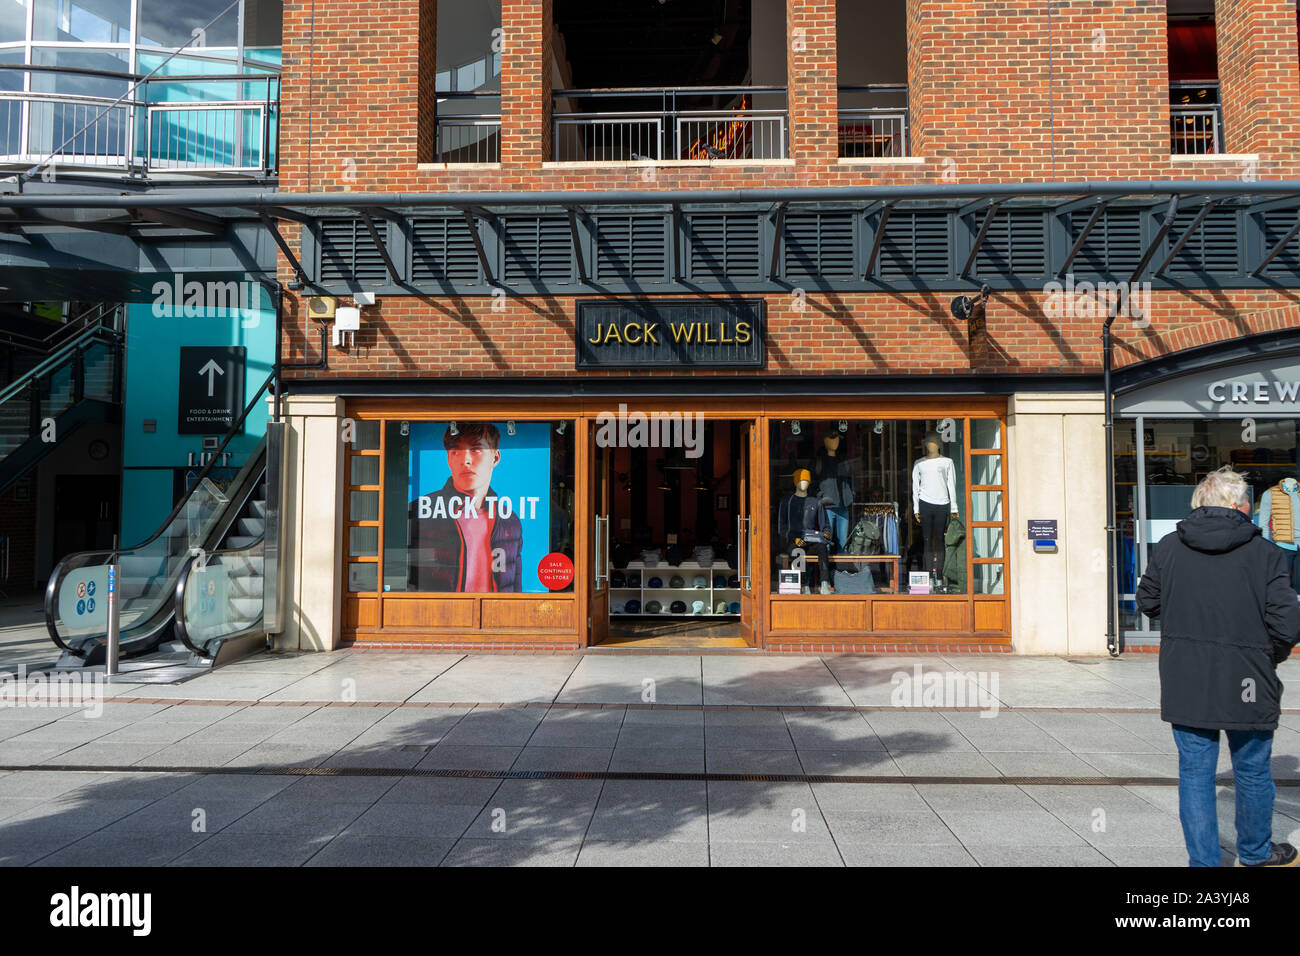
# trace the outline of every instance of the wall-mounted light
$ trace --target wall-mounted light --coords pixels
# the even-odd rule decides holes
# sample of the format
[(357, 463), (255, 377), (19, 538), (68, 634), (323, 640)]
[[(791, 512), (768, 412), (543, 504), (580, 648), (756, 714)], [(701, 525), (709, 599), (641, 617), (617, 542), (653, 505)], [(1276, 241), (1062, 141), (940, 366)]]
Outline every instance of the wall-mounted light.
[(838, 422), (838, 429), (841, 434), (846, 433), (848, 429), (848, 423), (845, 419)]
[(450, 434), (454, 437), (459, 435), (459, 430), (456, 421), (451, 421), (449, 430)]
[(563, 436), (565, 433), (567, 426), (567, 421), (560, 421), (556, 429), (556, 434)]
[(401, 421), (399, 430), (402, 437), (406, 437), (409, 436), (410, 426), (409, 421)]
[(884, 428), (884, 424), (882, 420), (877, 420), (873, 426), (873, 430), (874, 434), (879, 435), (883, 434)]
[(801, 422), (797, 420), (793, 420), (791, 423), (791, 434), (796, 437), (801, 435), (802, 428), (801, 427)]
[(507, 431), (508, 435), (513, 436), (516, 434), (516, 426), (514, 420), (507, 421)]

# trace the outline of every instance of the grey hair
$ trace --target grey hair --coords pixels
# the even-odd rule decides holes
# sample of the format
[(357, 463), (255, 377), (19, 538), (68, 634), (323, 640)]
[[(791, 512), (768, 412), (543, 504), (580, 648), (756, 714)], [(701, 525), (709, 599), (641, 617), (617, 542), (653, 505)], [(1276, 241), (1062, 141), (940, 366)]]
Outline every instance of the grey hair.
[(1195, 488), (1191, 501), (1191, 508), (1212, 507), (1236, 508), (1250, 503), (1249, 487), (1244, 474), (1234, 470), (1231, 465), (1226, 465), (1206, 475)]

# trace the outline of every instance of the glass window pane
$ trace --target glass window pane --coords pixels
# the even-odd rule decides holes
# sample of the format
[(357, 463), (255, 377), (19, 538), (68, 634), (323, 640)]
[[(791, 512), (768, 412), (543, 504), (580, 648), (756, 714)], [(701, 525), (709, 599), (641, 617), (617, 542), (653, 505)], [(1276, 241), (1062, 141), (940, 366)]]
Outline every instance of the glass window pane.
[(376, 421), (356, 421), (355, 426), (355, 440), (352, 447), (354, 451), (371, 450), (380, 450), (380, 423)]
[(537, 593), (572, 590), (572, 580), (549, 588), (543, 581), (542, 559), (556, 552), (573, 561), (574, 426), (568, 422), (560, 435), (557, 422), (503, 422), (456, 421), (454, 436), (451, 422), (386, 422), (384, 480), (386, 490), (384, 587), (391, 591), (486, 593), (491, 591)]
[(974, 593), (990, 595), (1004, 593), (1004, 566), (1000, 564), (990, 564), (988, 565), (975, 565), (973, 569), (974, 577)]
[(972, 493), (972, 521), (1002, 521), (1002, 491), (977, 491)]
[(244, 0), (244, 44), (246, 56), (255, 56), (259, 59), (266, 59), (273, 54), (275, 59), (271, 62), (277, 62), (282, 41), (282, 0)]
[(371, 562), (366, 563), (348, 563), (348, 587), (350, 592), (374, 592), (378, 590), (378, 564)]
[(201, 28), (205, 32), (194, 45), (209, 48), (236, 48), (238, 41), (238, 7), (233, 8), (212, 25), (207, 25), (229, 5), (231, 0), (140, 0), (140, 44), (175, 48), (190, 42)]
[(971, 423), (972, 449), (990, 449), (1001, 448), (1000, 440), (1001, 434), (1001, 429), (999, 420), (979, 419), (973, 419)]
[(351, 456), (351, 465), (350, 484), (355, 485), (379, 485), (380, 461), (378, 456), (371, 455), (369, 456)]
[(372, 557), (378, 555), (378, 527), (354, 527), (349, 529), (349, 557)]
[(26, 37), (27, 0), (0, 0), (0, 43), (7, 42), (23, 41)]
[(354, 521), (373, 521), (378, 520), (379, 516), (378, 506), (379, 502), (379, 491), (352, 491), (351, 496), (350, 518)]
[[(38, 48), (33, 51), (33, 63), (37, 65), (65, 67), (129, 74), (129, 50), (103, 50)], [(36, 91), (115, 99), (127, 92), (129, 80), (56, 73), (32, 73), (32, 88)]]
[(972, 485), (1001, 485), (1001, 455), (972, 455)]
[[(104, 43), (130, 43), (131, 0), (39, 0), (35, 0), (34, 37), (36, 41)], [(11, 0), (0, 0), (0, 4), (13, 5)]]
[(999, 528), (974, 528), (973, 532), (974, 558), (999, 558), (1003, 556), (1002, 550), (1003, 546), (1003, 530)]
[(436, 63), (439, 74), (437, 81), (439, 90), (496, 92), (500, 90), (500, 73), (501, 19), (499, 3), (468, 4), (461, 0), (438, 0), (438, 27), (436, 43)]
[[(903, 583), (892, 581), (891, 563), (852, 561), (856, 555), (899, 555), (899, 571), (905, 583), (907, 571), (933, 571), (942, 580), (948, 545), (944, 539), (953, 513), (963, 517), (966, 482), (964, 471), (963, 420), (955, 417), (937, 420), (866, 420), (858, 421), (784, 420), (771, 423), (772, 501), (772, 591), (778, 593), (878, 593)], [(954, 542), (964, 566), (965, 545)], [(796, 481), (808, 481), (802, 495)], [(957, 578), (950, 586), (964, 587)]]

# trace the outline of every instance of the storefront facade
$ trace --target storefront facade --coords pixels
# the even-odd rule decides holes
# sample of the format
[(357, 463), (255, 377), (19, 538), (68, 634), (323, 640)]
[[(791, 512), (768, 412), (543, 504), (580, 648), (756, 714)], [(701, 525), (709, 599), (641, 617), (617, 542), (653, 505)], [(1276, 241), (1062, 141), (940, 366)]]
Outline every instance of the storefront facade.
[(1114, 472), (1119, 554), (1118, 600), (1120, 625), (1128, 649), (1158, 647), (1160, 624), (1137, 612), (1136, 586), (1150, 561), (1152, 549), (1188, 513), (1194, 485), (1210, 471), (1227, 464), (1244, 473), (1250, 486), (1254, 521), (1272, 534), (1260, 505), (1271, 488), (1274, 496), (1281, 481), (1300, 475), (1300, 345), (1291, 334), (1199, 350), (1179, 363), (1161, 362), (1144, 377), (1134, 368), (1128, 379), (1135, 383), (1117, 393)]

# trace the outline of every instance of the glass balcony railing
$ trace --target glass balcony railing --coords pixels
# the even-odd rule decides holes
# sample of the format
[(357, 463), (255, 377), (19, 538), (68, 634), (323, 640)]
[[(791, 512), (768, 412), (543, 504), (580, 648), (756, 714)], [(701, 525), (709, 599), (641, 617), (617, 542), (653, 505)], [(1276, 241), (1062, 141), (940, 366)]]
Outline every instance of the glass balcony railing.
[[(279, 76), (271, 74), (156, 76), (142, 81), (133, 75), (77, 70), (74, 84), (57, 83), (61, 69), (0, 64), (0, 164), (48, 167), (56, 177), (59, 166), (123, 171), (131, 176), (160, 171), (221, 172), (273, 175), (278, 167)], [(100, 84), (91, 93), (84, 92), (92, 79)], [(66, 89), (70, 92), (46, 92), (41, 89)]]

